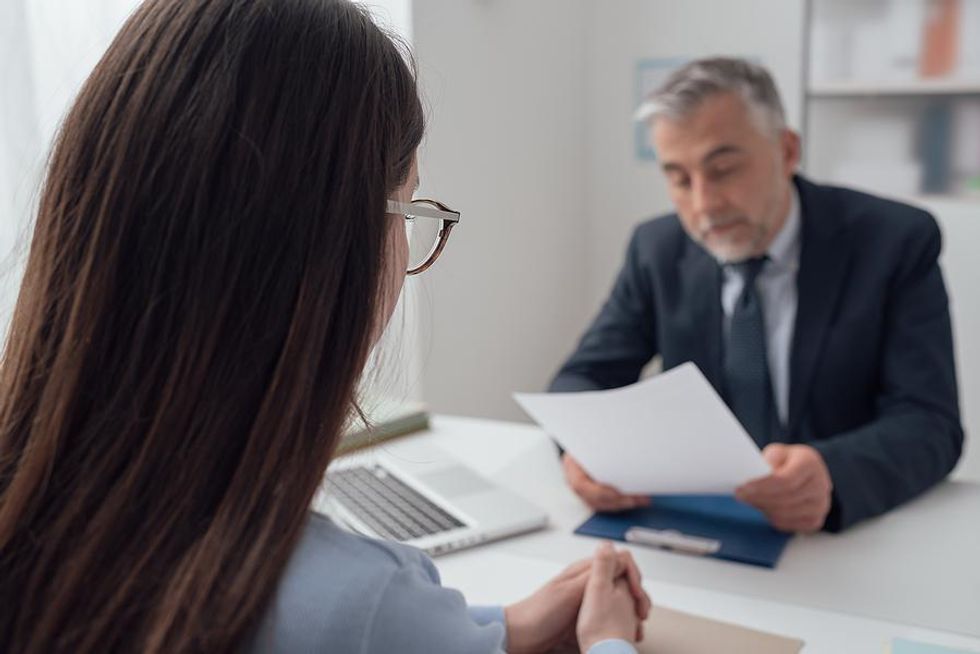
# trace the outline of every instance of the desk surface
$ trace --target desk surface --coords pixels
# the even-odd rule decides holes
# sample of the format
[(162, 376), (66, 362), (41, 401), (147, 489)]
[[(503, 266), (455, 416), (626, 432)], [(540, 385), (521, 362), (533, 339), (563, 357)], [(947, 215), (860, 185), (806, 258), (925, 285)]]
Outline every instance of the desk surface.
[[(897, 637), (938, 645), (980, 652), (980, 640), (933, 630), (798, 606), (654, 580), (646, 579), (645, 586), (655, 602), (667, 607), (722, 621), (803, 640), (805, 644), (802, 654), (879, 654), (886, 643)], [(510, 603), (527, 595), (560, 571), (563, 566), (558, 562), (503, 554), (492, 546), (441, 557), (436, 560), (444, 585), (462, 590), (469, 601), (475, 604)]]
[[(875, 647), (891, 636), (918, 638), (939, 644), (980, 648), (980, 483), (946, 482), (922, 497), (882, 517), (860, 525), (841, 535), (820, 534), (792, 539), (776, 570), (767, 570), (706, 558), (699, 558), (631, 546), (655, 600), (662, 595), (676, 608), (813, 640), (814, 635), (822, 636), (823, 647), (806, 651), (867, 651), (858, 649), (833, 649), (828, 640), (833, 633), (858, 633), (880, 638)], [(436, 560), (447, 581), (466, 591), (473, 601), (488, 601), (483, 590), (500, 588), (499, 566), (486, 564), (494, 557), (504, 557), (513, 562), (537, 562), (539, 573), (526, 591), (568, 562), (589, 555), (597, 542), (570, 532), (591, 513), (566, 486), (551, 443), (539, 429), (527, 425), (466, 418), (436, 417), (428, 435), (384, 446), (394, 454), (431, 443), (450, 452), (479, 471), (533, 501), (549, 513), (552, 525), (546, 530)], [(797, 624), (810, 624), (813, 629), (788, 629)]]

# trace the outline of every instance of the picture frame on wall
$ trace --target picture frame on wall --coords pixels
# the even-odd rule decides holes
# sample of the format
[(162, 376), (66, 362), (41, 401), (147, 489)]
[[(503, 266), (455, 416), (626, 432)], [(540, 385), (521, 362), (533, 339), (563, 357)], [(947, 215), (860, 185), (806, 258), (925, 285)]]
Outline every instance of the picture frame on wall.
[[(674, 71), (690, 61), (690, 58), (671, 57), (673, 58), (646, 58), (638, 60), (635, 65), (634, 84), (635, 92), (634, 107), (639, 108), (647, 96), (661, 86)], [(645, 161), (656, 161), (657, 157), (652, 142), (648, 121), (642, 120), (635, 120), (634, 130), (635, 150), (635, 155), (638, 160)]]

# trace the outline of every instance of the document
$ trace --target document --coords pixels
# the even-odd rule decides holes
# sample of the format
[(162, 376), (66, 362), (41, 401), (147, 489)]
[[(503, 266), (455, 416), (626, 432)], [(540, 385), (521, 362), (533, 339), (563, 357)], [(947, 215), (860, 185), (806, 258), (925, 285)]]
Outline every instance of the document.
[(757, 446), (693, 362), (629, 386), (611, 390), (568, 393), (517, 393), (513, 396), (526, 412), (569, 453), (578, 461), (592, 478), (631, 494), (729, 494), (746, 481), (769, 474), (770, 469)]

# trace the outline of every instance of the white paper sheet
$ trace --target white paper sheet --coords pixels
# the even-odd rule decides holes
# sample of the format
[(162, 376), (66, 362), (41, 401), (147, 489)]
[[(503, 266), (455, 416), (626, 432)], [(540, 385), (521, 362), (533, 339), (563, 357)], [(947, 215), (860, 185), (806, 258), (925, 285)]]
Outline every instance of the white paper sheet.
[(694, 363), (687, 363), (652, 378), (618, 389), (569, 393), (515, 393), (514, 397), (529, 415), (584, 467), (592, 478), (632, 494), (671, 494), (730, 493), (743, 482), (769, 474), (770, 470), (757, 446)]

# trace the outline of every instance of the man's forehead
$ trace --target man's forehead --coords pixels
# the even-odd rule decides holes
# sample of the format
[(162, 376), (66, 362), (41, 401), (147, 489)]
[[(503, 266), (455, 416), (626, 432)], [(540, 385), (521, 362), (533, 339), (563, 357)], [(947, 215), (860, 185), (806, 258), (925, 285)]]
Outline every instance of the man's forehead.
[(679, 164), (682, 159), (685, 164), (705, 163), (715, 158), (743, 153), (751, 149), (751, 142), (755, 134), (754, 125), (743, 122), (736, 117), (732, 117), (726, 120), (696, 123), (691, 121), (671, 121), (665, 118), (656, 119), (652, 135), (653, 144), (662, 162), (675, 161)]
[(709, 164), (714, 161), (736, 156), (744, 153), (748, 150), (742, 143), (723, 140), (707, 140), (702, 142), (676, 144), (675, 148), (665, 144), (659, 144), (658, 151), (662, 166), (665, 170), (688, 166)]

